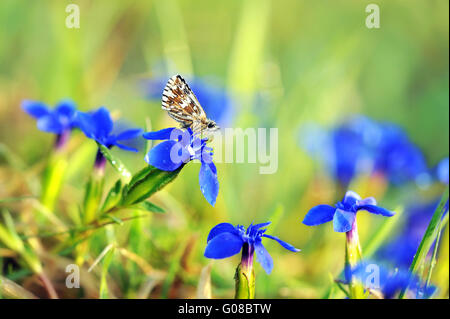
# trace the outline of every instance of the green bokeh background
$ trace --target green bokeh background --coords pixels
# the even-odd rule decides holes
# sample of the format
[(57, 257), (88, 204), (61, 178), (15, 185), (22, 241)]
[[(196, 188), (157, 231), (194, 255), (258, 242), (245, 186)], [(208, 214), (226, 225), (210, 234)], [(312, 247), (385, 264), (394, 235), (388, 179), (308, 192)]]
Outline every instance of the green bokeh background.
[[(188, 165), (174, 182), (155, 196), (154, 201), (167, 210), (166, 215), (156, 215), (99, 232), (92, 248), (92, 261), (112, 238), (120, 246), (138, 255), (156, 271), (146, 273), (132, 261), (116, 253), (109, 272), (111, 289), (116, 297), (137, 297), (141, 288), (152, 279), (156, 281), (150, 297), (195, 297), (198, 280), (202, 268), (212, 262), (212, 297), (232, 297), (234, 269), (239, 261), (238, 256), (221, 261), (210, 262), (202, 256), (209, 229), (219, 222), (228, 221), (234, 224), (274, 221), (267, 231), (303, 249), (296, 254), (283, 250), (277, 243), (266, 242), (275, 263), (274, 272), (268, 277), (257, 264), (257, 298), (320, 298), (330, 287), (330, 275), (336, 276), (342, 268), (344, 237), (332, 232), (331, 224), (312, 229), (300, 223), (309, 208), (318, 203), (330, 203), (340, 196), (331, 181), (316, 179), (319, 167), (298, 146), (298, 128), (302, 123), (314, 121), (326, 125), (332, 125), (350, 114), (361, 113), (378, 120), (395, 122), (405, 128), (411, 139), (423, 150), (430, 168), (449, 153), (449, 73), (448, 19), (449, 3), (445, 0), (423, 1), (286, 1), (251, 0), (207, 1), (170, 0), (166, 1), (47, 1), (1, 0), (0, 5), (0, 142), (22, 160), (22, 169), (0, 162), (0, 197), (39, 193), (39, 163), (44, 162), (54, 140), (51, 135), (36, 130), (35, 121), (20, 110), (20, 103), (24, 98), (48, 102), (51, 106), (66, 96), (72, 98), (83, 111), (103, 105), (138, 126), (145, 127), (148, 118), (154, 130), (174, 124), (161, 109), (159, 101), (147, 101), (140, 85), (141, 81), (158, 75), (161, 69), (168, 74), (180, 73), (186, 78), (216, 76), (236, 102), (235, 127), (277, 127), (279, 131), (278, 171), (271, 175), (260, 175), (256, 164), (218, 164), (220, 190), (216, 207), (211, 207), (202, 196), (198, 186), (198, 164)], [(78, 134), (70, 169), (56, 214), (70, 226), (70, 214), (82, 200), (83, 190), (95, 153), (95, 145)], [(30, 219), (16, 206), (10, 209), (24, 233), (37, 226), (43, 230), (51, 228), (48, 222)], [(360, 235), (363, 242), (372, 236), (382, 218), (360, 214)], [(379, 4), (381, 13), (380, 29), (367, 29), (365, 7), (370, 3)], [(130, 154), (114, 150), (133, 173), (144, 166), (144, 153)], [(66, 29), (66, 6), (69, 2), (80, 6), (80, 29)], [(395, 207), (404, 205), (395, 195), (385, 195), (385, 202)], [(119, 176), (108, 166), (107, 185), (111, 185)], [(26, 283), (27, 273), (11, 273), (10, 277)], [(448, 297), (448, 273), (447, 282), (439, 283)], [(23, 179), (30, 181), (34, 186), (25, 185)], [(256, 95), (265, 96), (263, 104)]]

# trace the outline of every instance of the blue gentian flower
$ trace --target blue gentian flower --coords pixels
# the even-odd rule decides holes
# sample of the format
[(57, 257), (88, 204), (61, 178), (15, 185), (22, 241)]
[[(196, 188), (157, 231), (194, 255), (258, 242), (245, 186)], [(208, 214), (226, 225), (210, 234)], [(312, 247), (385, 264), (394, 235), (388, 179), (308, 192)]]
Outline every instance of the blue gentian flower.
[(347, 186), (355, 176), (361, 173), (368, 173), (372, 172), (374, 165), (374, 155), (376, 147), (380, 140), (381, 133), (378, 124), (365, 116), (353, 116), (340, 125), (330, 130), (325, 129), (312, 123), (302, 126), (300, 133), (300, 141), (303, 148), (313, 155), (324, 165), (326, 170), (338, 180), (342, 185)]
[(144, 158), (147, 163), (163, 171), (173, 171), (192, 160), (200, 160), (201, 166), (199, 176), (200, 189), (206, 200), (214, 207), (219, 189), (219, 185), (216, 167), (212, 160), (212, 148), (206, 146), (206, 139), (201, 139), (194, 135), (191, 129), (183, 130), (175, 128), (167, 128), (159, 131), (145, 133), (142, 137), (152, 140), (166, 140), (153, 147)]
[(233, 256), (243, 250), (243, 260), (245, 255), (252, 263), (254, 253), (256, 250), (257, 259), (268, 275), (270, 274), (273, 268), (273, 260), (263, 245), (262, 240), (263, 237), (277, 241), (284, 248), (293, 252), (298, 252), (300, 250), (276, 237), (265, 234), (266, 230), (264, 227), (268, 226), (270, 222), (252, 225), (245, 230), (244, 226), (238, 225), (236, 227), (229, 223), (221, 223), (212, 228), (207, 239), (207, 245), (204, 254), (205, 257), (213, 259), (221, 259)]
[(432, 285), (427, 286), (421, 281), (419, 277), (413, 274), (408, 270), (401, 268), (392, 269), (382, 264), (372, 261), (367, 260), (360, 263), (352, 269), (352, 275), (367, 288), (381, 293), (384, 299), (394, 299), (403, 289), (408, 288), (408, 294), (414, 298), (418, 299), (429, 298), (437, 291), (436, 287)]
[[(215, 78), (199, 78), (195, 77), (187, 82), (203, 108), (209, 119), (213, 120), (222, 127), (229, 125), (232, 119), (234, 111), (234, 104), (232, 99), (226, 91), (219, 84), (215, 84), (216, 80)], [(169, 77), (159, 77), (145, 81), (145, 88), (148, 99), (161, 100), (163, 90)]]
[(78, 112), (76, 120), (79, 127), (87, 137), (94, 140), (100, 144), (109, 148), (116, 146), (124, 150), (138, 152), (138, 149), (125, 145), (124, 142), (134, 139), (140, 136), (143, 130), (138, 128), (131, 129), (127, 129), (117, 134), (113, 134), (114, 124), (109, 112), (105, 107), (101, 107), (94, 111), (86, 113), (82, 112)]
[(347, 191), (342, 201), (337, 203), (335, 207), (328, 205), (319, 205), (312, 208), (306, 215), (303, 221), (304, 224), (310, 226), (316, 226), (333, 220), (333, 224), (335, 232), (348, 232), (352, 229), (356, 219), (356, 215), (358, 211), (363, 210), (367, 211), (371, 213), (389, 217), (393, 216), (395, 213), (381, 207), (377, 206), (376, 200), (372, 197), (362, 199), (359, 195), (352, 191)]
[(382, 134), (380, 142), (376, 149), (374, 170), (382, 173), (387, 176), (390, 182), (395, 185), (400, 185), (409, 181), (420, 182), (420, 178), (427, 177), (428, 173), (427, 165), (424, 157), (420, 149), (412, 143), (406, 133), (399, 126), (389, 123), (382, 123), (380, 126)]
[(37, 128), (42, 131), (56, 134), (57, 138), (56, 147), (58, 148), (63, 146), (67, 140), (71, 130), (77, 125), (75, 119), (77, 111), (75, 103), (73, 101), (66, 99), (57, 104), (54, 109), (50, 109), (47, 105), (41, 102), (26, 100), (22, 101), (22, 109), (37, 120)]
[(58, 103), (52, 111), (45, 103), (27, 100), (22, 101), (22, 108), (30, 115), (36, 119), (38, 128), (42, 131), (56, 134), (60, 134), (67, 130), (72, 129), (75, 125), (76, 106), (72, 100), (64, 100)]
[(304, 125), (300, 132), (301, 144), (309, 153), (318, 158), (328, 172), (336, 178), (344, 187), (348, 185), (354, 177), (360, 174), (367, 174), (378, 173), (384, 175), (393, 185), (399, 185), (411, 181), (418, 183), (422, 183), (428, 179), (427, 166), (423, 155), (419, 148), (411, 142), (408, 136), (399, 126), (389, 123), (379, 123), (363, 116), (353, 116), (331, 130), (326, 130), (314, 125)]
[(436, 174), (439, 181), (444, 184), (448, 185), (449, 183), (449, 158), (447, 157), (440, 161), (436, 168)]

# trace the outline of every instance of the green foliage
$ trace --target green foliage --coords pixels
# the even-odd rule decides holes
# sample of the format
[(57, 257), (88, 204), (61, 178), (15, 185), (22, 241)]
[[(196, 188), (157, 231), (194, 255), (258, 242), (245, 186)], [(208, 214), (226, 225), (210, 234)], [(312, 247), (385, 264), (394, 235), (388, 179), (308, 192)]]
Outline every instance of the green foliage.
[[(436, 241), (437, 237), (440, 236), (441, 230), (440, 225), (442, 221), (444, 214), (448, 215), (449, 195), (449, 188), (448, 185), (443, 194), (439, 204), (435, 211), (423, 237), (412, 262), (409, 270), (413, 273), (417, 273), (419, 269), (425, 262), (426, 257), (431, 248), (432, 244)], [(402, 299), (407, 291), (407, 286), (400, 294), (399, 298)]]
[(148, 198), (172, 181), (173, 179), (177, 177), (183, 166), (174, 171), (162, 171), (156, 168), (149, 165), (136, 174), (131, 180), (129, 184), (124, 187), (122, 198), (122, 205), (129, 205), (141, 202)]
[[(273, 242), (267, 247), (274, 260), (274, 272), (269, 276), (255, 263), (256, 297), (261, 298), (345, 298), (349, 291), (337, 280), (345, 262), (343, 237), (333, 233), (329, 224), (313, 228), (300, 224), (308, 209), (319, 203), (332, 203), (339, 199), (343, 190), (321, 170), (323, 166), (298, 146), (298, 128), (313, 121), (329, 127), (350, 114), (360, 113), (382, 121), (390, 121), (401, 125), (424, 153), (430, 168), (449, 153), (448, 62), (448, 1), (381, 1), (381, 29), (364, 28), (365, 3), (329, 1), (325, 9), (321, 2), (287, 0), (277, 1), (239, 0), (223, 1), (134, 1), (110, 0), (107, 5), (101, 1), (80, 0), (81, 29), (69, 29), (64, 26), (66, 1), (0, 1), (0, 171), (0, 244), (0, 297), (26, 297), (27, 293), (6, 293), (2, 288), (31, 282), (43, 268), (54, 283), (64, 282), (65, 266), (76, 261), (77, 247), (89, 240), (89, 247), (84, 254), (82, 289), (73, 294), (69, 290), (58, 291), (61, 298), (117, 297), (128, 298), (194, 298), (201, 271), (208, 262), (203, 256), (207, 235), (212, 226), (224, 220), (245, 225), (272, 220), (271, 233), (303, 250), (294, 256), (287, 254)], [(198, 167), (189, 163), (175, 183), (171, 183), (181, 171), (163, 172), (145, 164), (143, 152), (128, 154), (118, 149), (99, 148), (108, 161), (103, 179), (89, 181), (97, 145), (75, 129), (67, 146), (67, 167), (51, 161), (54, 136), (37, 130), (35, 121), (20, 109), (22, 99), (40, 100), (52, 105), (65, 97), (72, 98), (83, 112), (103, 105), (112, 111), (115, 119), (126, 120), (149, 131), (176, 125), (161, 109), (160, 101), (146, 99), (140, 80), (168, 77), (176, 73), (183, 75), (189, 81), (198, 78), (229, 94), (234, 99), (231, 127), (276, 127), (279, 131), (279, 160), (277, 173), (261, 176), (255, 163), (217, 163), (220, 191), (214, 209), (207, 204), (198, 188)], [(448, 222), (434, 217), (418, 251), (412, 268), (440, 290), (435, 298), (448, 298)], [(442, 193), (442, 185), (433, 185), (426, 190), (411, 186), (380, 185), (373, 177), (359, 176), (363, 182), (352, 186), (357, 193), (372, 196), (390, 208), (404, 207), (413, 200), (430, 201)], [(363, 256), (369, 259), (405, 227), (406, 211), (396, 210), (398, 215), (389, 219), (359, 214), (358, 224)], [(234, 257), (211, 264), (211, 298), (232, 298), (235, 293), (233, 275), (239, 260)], [(85, 272), (111, 242), (118, 246), (101, 259), (101, 267)], [(30, 293), (47, 299), (40, 282), (30, 287)], [(442, 239), (431, 259), (426, 257), (439, 233)]]

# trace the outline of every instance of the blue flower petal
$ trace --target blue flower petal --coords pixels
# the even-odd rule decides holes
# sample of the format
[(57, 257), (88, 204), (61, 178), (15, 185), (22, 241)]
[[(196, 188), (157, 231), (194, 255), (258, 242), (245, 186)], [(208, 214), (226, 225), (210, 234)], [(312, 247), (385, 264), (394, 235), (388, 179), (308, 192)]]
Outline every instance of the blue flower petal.
[(372, 197), (369, 197), (362, 200), (360, 200), (356, 203), (360, 206), (365, 205), (377, 205), (376, 199)]
[(213, 206), (215, 205), (216, 199), (218, 195), (219, 189), (219, 184), (215, 166), (212, 162), (208, 164), (202, 163), (199, 174), (199, 182), (201, 191), (208, 202)]
[[(171, 140), (162, 142), (156, 146), (151, 149), (145, 158), (146, 162), (155, 167), (161, 170), (168, 171), (173, 171), (177, 169), (184, 163), (188, 161), (190, 156), (189, 152), (184, 148), (178, 142)], [(178, 155), (176, 156), (171, 156), (171, 153)]]
[(336, 208), (328, 205), (319, 205), (314, 207), (308, 212), (304, 218), (303, 223), (304, 224), (308, 226), (313, 226), (322, 224), (328, 222), (332, 220), (336, 210)]
[(127, 151), (138, 152), (138, 149), (124, 145), (116, 142), (116, 143), (113, 144), (120, 148)]
[(382, 215), (387, 217), (391, 217), (395, 215), (395, 212), (393, 212), (381, 207), (373, 205), (360, 205), (362, 206), (358, 206), (358, 210), (364, 210), (369, 212), (373, 214), (377, 214)]
[(232, 233), (225, 232), (216, 236), (210, 241), (208, 243), (205, 250), (204, 255), (205, 257), (215, 259), (220, 259), (230, 257), (240, 252), (241, 249), (244, 242), (240, 237)]
[(274, 236), (263, 234), (262, 237), (264, 237), (272, 239), (276, 241), (283, 247), (288, 250), (292, 251), (293, 252), (298, 252), (301, 250), (299, 249), (298, 249), (293, 246)]
[(259, 229), (267, 226), (271, 224), (271, 222), (264, 222), (266, 223), (261, 223), (253, 225), (251, 225), (252, 228), (256, 230), (260, 230)]
[(436, 174), (440, 182), (444, 184), (449, 184), (449, 158), (447, 157), (440, 161), (436, 169)]
[(22, 109), (30, 115), (35, 118), (38, 119), (43, 116), (49, 115), (50, 113), (49, 109), (44, 103), (27, 100), (23, 100), (25, 101), (22, 101)]
[(273, 259), (265, 248), (260, 240), (255, 243), (255, 250), (258, 262), (259, 262), (264, 269), (267, 274), (270, 274), (273, 268)]
[(96, 139), (96, 129), (95, 124), (90, 114), (82, 112), (78, 112), (76, 116), (76, 121), (77, 125), (80, 129), (87, 137), (92, 139)]
[(208, 242), (218, 235), (225, 232), (233, 233), (237, 233), (236, 229), (235, 228), (232, 224), (228, 223), (220, 223), (212, 228), (208, 236), (207, 241)]
[(37, 121), (37, 125), (38, 129), (42, 131), (47, 132), (58, 134), (62, 132), (63, 131), (63, 127), (62, 126), (56, 117), (52, 114), (49, 115), (40, 117)]
[(116, 141), (125, 140), (133, 139), (141, 135), (142, 133), (142, 129), (130, 129), (119, 133), (116, 137)]
[(74, 102), (70, 100), (64, 100), (60, 102), (59, 102), (56, 107), (55, 110), (58, 116), (66, 117), (67, 119), (71, 119), (75, 114), (76, 110), (76, 106)]
[(113, 122), (110, 115), (109, 111), (104, 107), (101, 107), (91, 114), (93, 120), (95, 124), (95, 136), (99, 139), (106, 137), (110, 134), (113, 128)]
[(167, 128), (157, 131), (151, 132), (147, 132), (143, 134), (143, 137), (150, 140), (169, 140), (171, 136), (172, 131), (176, 129), (177, 128), (173, 127), (171, 128)]
[(358, 194), (353, 191), (349, 190), (350, 191), (347, 191), (342, 202), (347, 205), (353, 205), (357, 203), (357, 201), (360, 201), (361, 199), (361, 198)]
[(348, 212), (340, 209), (336, 209), (336, 211), (334, 215), (333, 222), (334, 230), (337, 232), (347, 232), (351, 230), (356, 217), (356, 214), (352, 212)]

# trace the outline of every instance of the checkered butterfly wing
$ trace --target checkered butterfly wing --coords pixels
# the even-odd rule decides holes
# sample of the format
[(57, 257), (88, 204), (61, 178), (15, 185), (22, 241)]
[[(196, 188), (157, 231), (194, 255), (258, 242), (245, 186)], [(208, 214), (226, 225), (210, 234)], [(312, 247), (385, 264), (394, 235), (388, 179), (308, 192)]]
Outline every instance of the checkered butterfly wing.
[(193, 92), (183, 78), (179, 75), (175, 75), (169, 79), (164, 89), (162, 97), (162, 108), (167, 111), (172, 118), (180, 123), (184, 128), (191, 127), (194, 123), (204, 122), (206, 119), (206, 115), (204, 111)]

